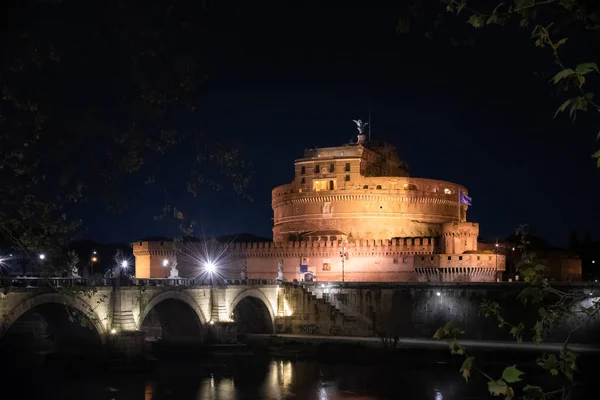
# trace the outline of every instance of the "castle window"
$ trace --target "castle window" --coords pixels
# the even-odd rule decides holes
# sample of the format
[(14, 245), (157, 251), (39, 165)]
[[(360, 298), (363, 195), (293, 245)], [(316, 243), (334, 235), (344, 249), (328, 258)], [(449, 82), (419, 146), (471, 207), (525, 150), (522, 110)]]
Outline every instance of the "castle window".
[(444, 191), (445, 194), (449, 195), (453, 194), (453, 191), (451, 189), (447, 188), (445, 188)]
[(414, 184), (410, 184), (406, 183), (403, 186), (404, 190), (417, 190), (417, 188)]
[(431, 255), (430, 260), (433, 261), (434, 259), (433, 255), (432, 257)]
[(369, 188), (368, 185), (363, 185), (363, 189), (368, 189)]
[(492, 260), (492, 256), (489, 256), (489, 260), (491, 261)]
[(350, 172), (351, 170), (351, 168), (350, 163), (346, 163), (345, 166), (345, 172)]
[(329, 190), (334, 190), (334, 181), (330, 180), (329, 183)]
[(342, 152), (344, 151), (340, 152), (340, 156), (344, 156), (344, 152)]
[(421, 261), (424, 261), (424, 257), (421, 257)]
[(325, 271), (329, 271), (331, 270), (331, 266), (330, 263), (323, 263), (322, 270)]
[(160, 241), (159, 245), (162, 246), (164, 246), (164, 241)]
[(448, 261), (451, 261), (451, 256), (448, 256)]
[(459, 256), (459, 261), (462, 261), (463, 257), (461, 256)]
[(381, 190), (382, 188), (382, 186), (381, 185), (377, 185), (376, 188), (377, 190)]
[(331, 173), (335, 171), (335, 166), (332, 162), (332, 164), (330, 164), (329, 168), (329, 172)]
[(301, 180), (301, 184), (305, 184), (306, 182), (305, 178), (303, 177)]
[(314, 169), (315, 173), (320, 173), (320, 165), (316, 165)]
[(345, 181), (350, 181), (350, 175), (346, 175), (345, 177)]
[(304, 175), (306, 172), (305, 166), (302, 166), (301, 169), (301, 175)]
[(477, 260), (480, 260), (480, 256), (477, 256)]
[(433, 187), (432, 190), (433, 193), (438, 193), (439, 189), (437, 187)]

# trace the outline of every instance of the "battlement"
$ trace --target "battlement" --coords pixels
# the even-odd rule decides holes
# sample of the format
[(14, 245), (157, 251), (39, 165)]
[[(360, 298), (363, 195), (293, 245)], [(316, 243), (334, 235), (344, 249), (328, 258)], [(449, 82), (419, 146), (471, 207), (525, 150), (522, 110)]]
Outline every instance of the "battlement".
[[(346, 243), (340, 240), (334, 241), (311, 241), (267, 242), (231, 243), (226, 250), (235, 255), (262, 253), (266, 255), (271, 254), (279, 254), (287, 252), (327, 252), (334, 251), (338, 252), (344, 248), (355, 253), (369, 252), (376, 250), (380, 251), (395, 252), (399, 254), (434, 254), (437, 244), (436, 238), (430, 237), (418, 237), (416, 238), (400, 238), (389, 240), (358, 240)], [(164, 242), (136, 242), (132, 244), (134, 255), (162, 255), (167, 256), (173, 254), (172, 242)]]
[(480, 254), (437, 254), (422, 256), (414, 256), (414, 267), (417, 272), (433, 268), (443, 269), (462, 268), (489, 268), (500, 271), (505, 271), (505, 255), (482, 253)]

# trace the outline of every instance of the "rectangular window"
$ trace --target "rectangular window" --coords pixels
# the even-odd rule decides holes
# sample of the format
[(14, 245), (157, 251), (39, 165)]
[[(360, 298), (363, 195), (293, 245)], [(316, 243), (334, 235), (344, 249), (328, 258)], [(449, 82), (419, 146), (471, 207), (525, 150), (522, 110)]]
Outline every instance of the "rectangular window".
[(398, 264), (399, 261), (398, 258), (394, 258), (393, 260), (393, 264)]
[(350, 163), (346, 163), (345, 166), (345, 172), (350, 172), (351, 170)]
[(462, 261), (463, 257), (461, 256), (459, 256), (459, 261)]
[(328, 181), (326, 180), (313, 180), (313, 190), (316, 191), (321, 191), (328, 190)]
[(424, 261), (424, 257), (421, 257), (421, 261)]
[(451, 261), (451, 256), (448, 256), (448, 261)]
[(316, 165), (314, 169), (315, 173), (320, 173), (320, 165)]
[(301, 184), (305, 184), (306, 182), (304, 176), (301, 180)]
[(305, 166), (302, 166), (301, 169), (301, 175), (305, 175), (306, 171)]
[(325, 271), (329, 271), (331, 270), (331, 266), (330, 263), (323, 263), (323, 265), (322, 270)]
[(477, 260), (480, 260), (480, 256), (477, 256)]
[(345, 181), (350, 181), (350, 175), (346, 175), (345, 177)]
[(332, 173), (335, 171), (335, 166), (332, 162), (332, 164), (330, 164), (329, 168), (329, 172)]

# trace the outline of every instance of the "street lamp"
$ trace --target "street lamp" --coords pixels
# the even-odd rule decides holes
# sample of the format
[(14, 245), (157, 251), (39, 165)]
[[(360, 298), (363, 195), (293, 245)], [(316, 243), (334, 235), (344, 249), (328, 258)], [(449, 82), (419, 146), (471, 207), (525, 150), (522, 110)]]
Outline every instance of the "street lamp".
[[(93, 278), (94, 274), (94, 262), (95, 264), (98, 260), (97, 256), (93, 255), (91, 258), (91, 278)], [(94, 251), (93, 254), (96, 254), (96, 251)]]
[(346, 248), (344, 245), (341, 251), (340, 250), (340, 255), (342, 267), (342, 282), (346, 281), (345, 280), (345, 264)]
[(216, 266), (214, 263), (210, 262), (209, 262), (205, 264), (205, 269), (208, 274), (209, 274), (209, 279), (210, 285), (212, 288), (212, 277), (213, 275), (216, 271)]
[(44, 260), (46, 256), (44, 255), (46, 254), (41, 253), (43, 254), (39, 254), (39, 258), (40, 260)]
[(496, 264), (495, 269), (495, 277), (498, 282), (498, 258), (499, 244), (497, 239), (496, 238), (495, 249), (495, 254), (496, 252), (495, 261)]

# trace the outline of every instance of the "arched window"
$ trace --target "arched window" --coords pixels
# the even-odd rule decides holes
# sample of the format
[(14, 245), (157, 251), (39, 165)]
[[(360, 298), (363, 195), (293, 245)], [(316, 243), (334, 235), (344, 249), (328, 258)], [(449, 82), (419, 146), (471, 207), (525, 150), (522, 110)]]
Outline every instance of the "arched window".
[(405, 183), (403, 186), (404, 190), (417, 190), (417, 189), (416, 185), (412, 184)]
[(335, 181), (331, 180), (329, 182), (329, 190), (334, 190), (334, 182)]
[(363, 185), (363, 189), (368, 189), (369, 188), (368, 185)]
[(382, 188), (382, 186), (381, 185), (377, 185), (376, 188), (377, 190), (381, 190)]

